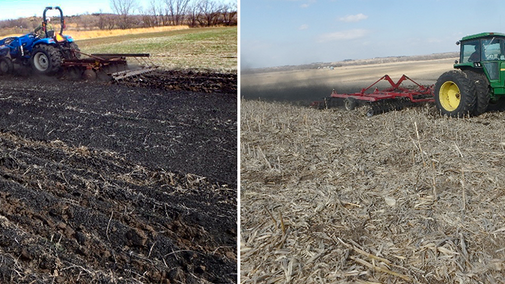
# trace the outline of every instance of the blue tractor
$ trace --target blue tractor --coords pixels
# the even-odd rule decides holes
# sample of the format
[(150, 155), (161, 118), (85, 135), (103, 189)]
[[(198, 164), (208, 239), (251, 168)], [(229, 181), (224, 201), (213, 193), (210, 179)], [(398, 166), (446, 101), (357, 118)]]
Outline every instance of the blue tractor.
[[(49, 75), (58, 73), (62, 69), (62, 65), (65, 60), (75, 60), (80, 58), (80, 51), (77, 45), (71, 36), (62, 35), (65, 28), (65, 23), (63, 13), (60, 7), (46, 7), (43, 13), (43, 22), (41, 26), (42, 35), (38, 35), (34, 32), (18, 37), (8, 37), (0, 40), (0, 74), (7, 74), (13, 72), (14, 68), (14, 64), (18, 64), (31, 67), (34, 72), (38, 74)], [(59, 31), (50, 30), (47, 17), (46, 12), (53, 9), (59, 11), (61, 24)]]

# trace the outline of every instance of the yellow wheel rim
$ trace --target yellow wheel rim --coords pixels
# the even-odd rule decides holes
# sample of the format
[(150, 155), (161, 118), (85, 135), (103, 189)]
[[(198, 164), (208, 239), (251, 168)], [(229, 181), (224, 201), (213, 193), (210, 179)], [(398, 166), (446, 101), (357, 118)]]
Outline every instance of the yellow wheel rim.
[(448, 111), (453, 111), (459, 106), (461, 99), (460, 89), (459, 88), (454, 82), (450, 81), (445, 81), (440, 88), (439, 97), (440, 103), (443, 108)]

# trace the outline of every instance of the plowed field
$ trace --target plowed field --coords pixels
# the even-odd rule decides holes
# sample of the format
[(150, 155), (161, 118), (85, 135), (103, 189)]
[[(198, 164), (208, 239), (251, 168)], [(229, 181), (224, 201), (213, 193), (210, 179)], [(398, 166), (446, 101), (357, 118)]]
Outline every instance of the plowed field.
[(20, 77), (1, 77), (0, 82), (0, 283), (236, 283), (236, 268), (236, 75), (183, 73), (161, 74), (117, 84)]

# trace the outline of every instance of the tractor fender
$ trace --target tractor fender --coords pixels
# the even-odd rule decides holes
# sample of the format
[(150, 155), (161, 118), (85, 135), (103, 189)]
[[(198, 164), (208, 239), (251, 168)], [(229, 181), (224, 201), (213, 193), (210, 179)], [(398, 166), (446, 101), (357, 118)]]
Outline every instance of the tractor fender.
[(68, 35), (64, 35), (64, 36), (69, 43), (74, 42), (74, 38), (73, 40), (72, 36)]
[[(34, 46), (41, 43), (44, 44), (56, 44), (56, 41), (52, 38), (42, 38), (44, 39), (39, 39), (33, 42), (33, 46)], [(67, 42), (74, 42), (74, 39), (70, 36), (65, 35), (63, 36)]]
[(27, 52), (27, 55), (30, 55), (36, 47), (44, 45), (53, 46), (57, 45), (56, 44), (55, 41), (51, 38), (45, 38), (43, 39), (37, 39), (33, 42), (31, 44), (27, 44), (25, 47), (25, 51)]
[(39, 39), (33, 42), (32, 46), (37, 46), (35, 45), (41, 44), (52, 45), (57, 43), (53, 40), (55, 39), (49, 38), (42, 38), (44, 39)]

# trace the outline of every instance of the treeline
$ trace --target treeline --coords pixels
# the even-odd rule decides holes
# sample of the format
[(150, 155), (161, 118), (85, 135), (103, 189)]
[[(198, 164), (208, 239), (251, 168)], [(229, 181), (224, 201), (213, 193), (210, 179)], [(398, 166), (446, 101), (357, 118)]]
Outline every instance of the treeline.
[(447, 59), (451, 58), (458, 59), (459, 53), (457, 52), (447, 52), (443, 53), (436, 53), (425, 55), (403, 56), (399, 56), (379, 57), (368, 59), (359, 59), (355, 60), (351, 59), (346, 59), (342, 61), (332, 62), (317, 62), (308, 64), (296, 65), (288, 65), (272, 67), (258, 68), (242, 68), (240, 73), (244, 74), (261, 73), (283, 71), (308, 70), (309, 69), (332, 69), (340, 67), (349, 66), (367, 65), (399, 62), (418, 61), (430, 60)]
[[(140, 28), (161, 26), (186, 25), (193, 27), (226, 26), (230, 26), (237, 25), (237, 1), (229, 2), (224, 2), (217, 0), (150, 0), (147, 7), (142, 7), (137, 0), (109, 0), (110, 6), (114, 13), (98, 13), (69, 16), (65, 15), (66, 22), (69, 29), (86, 30), (91, 30), (98, 29), (102, 30)], [(0, 21), (0, 35), (19, 33), (24, 33), (37, 27), (42, 21), (42, 17), (30, 17), (26, 18), (13, 19)], [(58, 22), (58, 19), (53, 19), (53, 22)], [(65, 7), (61, 6), (61, 7), (65, 13)]]
[[(98, 24), (101, 29), (116, 28), (148, 27), (176, 25), (187, 25), (191, 27), (204, 27), (220, 25), (227, 25), (225, 26), (237, 25), (237, 1), (228, 2), (224, 2), (217, 0), (150, 0), (148, 7), (141, 7), (136, 0), (110, 0), (111, 7), (115, 13), (114, 15), (103, 15)], [(136, 14), (140, 16), (133, 16)]]

